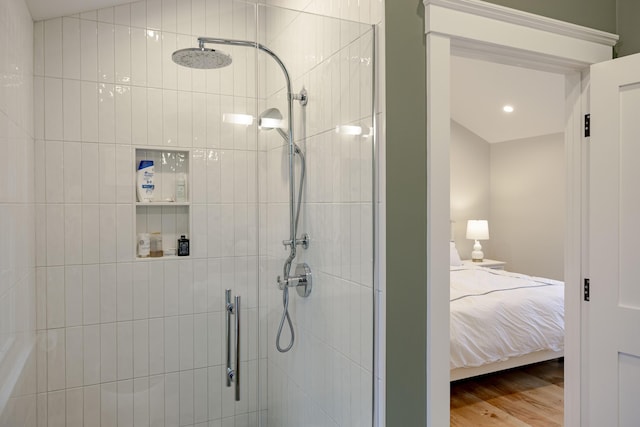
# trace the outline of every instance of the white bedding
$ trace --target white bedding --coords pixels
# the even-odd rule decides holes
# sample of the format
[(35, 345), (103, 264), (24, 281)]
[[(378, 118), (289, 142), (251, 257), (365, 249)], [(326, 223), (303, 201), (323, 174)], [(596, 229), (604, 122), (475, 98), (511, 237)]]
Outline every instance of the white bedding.
[(564, 283), (556, 280), (534, 277), (505, 271), (473, 266), (452, 267), (450, 269), (450, 301), (451, 320), (450, 329), (451, 369), (463, 367), (475, 367), (504, 360), (542, 350), (563, 351), (564, 331)]

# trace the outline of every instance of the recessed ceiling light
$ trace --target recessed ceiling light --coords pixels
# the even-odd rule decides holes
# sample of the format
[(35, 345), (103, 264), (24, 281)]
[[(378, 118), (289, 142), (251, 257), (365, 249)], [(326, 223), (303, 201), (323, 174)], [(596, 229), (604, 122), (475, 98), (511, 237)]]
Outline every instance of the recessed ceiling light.
[(514, 111), (514, 107), (510, 105), (506, 105), (503, 107), (503, 111), (507, 113), (512, 113)]

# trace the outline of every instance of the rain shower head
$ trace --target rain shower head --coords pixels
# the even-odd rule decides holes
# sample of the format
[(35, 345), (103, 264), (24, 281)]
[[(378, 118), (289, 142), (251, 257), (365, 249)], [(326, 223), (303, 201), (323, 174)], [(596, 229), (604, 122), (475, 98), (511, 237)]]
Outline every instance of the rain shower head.
[(276, 108), (269, 108), (261, 113), (258, 119), (258, 126), (262, 129), (269, 130), (273, 128), (280, 128), (282, 125), (282, 121), (283, 117), (280, 111)]
[(202, 43), (201, 43), (199, 48), (188, 48), (175, 51), (172, 55), (172, 59), (176, 64), (191, 68), (200, 69), (215, 69), (224, 67), (230, 65), (232, 61), (232, 57), (224, 52), (215, 49), (205, 48)]

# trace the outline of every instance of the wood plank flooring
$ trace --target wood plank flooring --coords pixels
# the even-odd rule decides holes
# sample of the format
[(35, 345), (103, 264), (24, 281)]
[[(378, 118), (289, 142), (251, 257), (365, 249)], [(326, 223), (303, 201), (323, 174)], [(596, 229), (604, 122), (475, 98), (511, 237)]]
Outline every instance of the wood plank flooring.
[(564, 405), (563, 392), (563, 360), (554, 360), (498, 373), (451, 383), (450, 427), (547, 427), (562, 426)]

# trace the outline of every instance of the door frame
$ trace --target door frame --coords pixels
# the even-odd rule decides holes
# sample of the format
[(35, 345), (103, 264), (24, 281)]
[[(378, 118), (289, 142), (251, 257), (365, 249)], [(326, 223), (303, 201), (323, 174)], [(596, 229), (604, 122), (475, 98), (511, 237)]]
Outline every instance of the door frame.
[(613, 46), (619, 39), (616, 35), (476, 0), (423, 0), (425, 8), (427, 113), (427, 341), (427, 395), (426, 414), (428, 427), (449, 425), (449, 288), (440, 284), (449, 284), (448, 253), (450, 210), (449, 182), (450, 106), (450, 58), (452, 54), (565, 74), (565, 124), (566, 192), (565, 274), (565, 425), (580, 425), (582, 414), (581, 404), (583, 363), (581, 358), (582, 336), (586, 313), (582, 306), (582, 279), (587, 269), (585, 253), (586, 209), (586, 162), (588, 150), (584, 149), (583, 116), (588, 110), (588, 72), (591, 64), (611, 59)]

